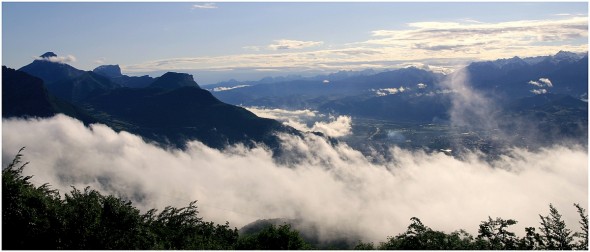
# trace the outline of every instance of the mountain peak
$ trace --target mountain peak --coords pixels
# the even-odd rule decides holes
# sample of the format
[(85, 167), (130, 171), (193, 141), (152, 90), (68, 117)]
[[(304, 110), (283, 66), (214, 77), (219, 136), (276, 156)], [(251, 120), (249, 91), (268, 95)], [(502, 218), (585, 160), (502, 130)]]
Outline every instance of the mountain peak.
[(168, 72), (163, 75), (155, 80), (151, 85), (151, 87), (155, 87), (169, 89), (173, 89), (187, 86), (200, 87), (194, 80), (192, 75), (184, 73)]
[(48, 52), (44, 53), (44, 54), (40, 56), (40, 58), (44, 58), (57, 57), (57, 55), (55, 53), (51, 52)]
[(569, 61), (578, 60), (581, 58), (578, 54), (571, 52), (561, 50), (556, 54), (554, 55), (554, 59), (561, 61), (562, 60), (567, 60)]
[(93, 71), (94, 73), (107, 77), (111, 78), (118, 77), (122, 76), (121, 70), (119, 66), (120, 65), (102, 65), (98, 67), (96, 67)]

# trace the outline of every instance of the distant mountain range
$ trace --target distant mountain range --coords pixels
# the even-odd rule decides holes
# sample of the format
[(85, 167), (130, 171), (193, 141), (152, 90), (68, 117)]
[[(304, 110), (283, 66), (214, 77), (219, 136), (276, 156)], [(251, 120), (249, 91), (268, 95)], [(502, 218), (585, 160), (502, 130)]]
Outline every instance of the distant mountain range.
[[(412, 67), (370, 74), (374, 72), (358, 72), (349, 75), (339, 74), (341, 78), (331, 79), (326, 76), (320, 76), (267, 83), (262, 80), (257, 82), (244, 82), (230, 81), (207, 86), (220, 100), (233, 104), (239, 104), (249, 106), (261, 106), (297, 109), (308, 108), (324, 110), (330, 112), (339, 112), (339, 108), (343, 109), (342, 114), (349, 113), (347, 107), (355, 107), (357, 103), (380, 103), (387, 107), (393, 107), (414, 98), (424, 100), (423, 96), (448, 96), (452, 91), (449, 86), (444, 84), (445, 75)], [(467, 85), (494, 99), (505, 101), (527, 97), (537, 94), (552, 93), (565, 94), (578, 98), (587, 99), (588, 81), (588, 55), (561, 51), (557, 55), (523, 58), (516, 57), (492, 61), (474, 62), (459, 71), (465, 72)], [(389, 104), (388, 100), (396, 104)], [(344, 105), (353, 102), (348, 106)]]
[(221, 102), (207, 91), (200, 88), (191, 75), (169, 72), (157, 78), (145, 77), (131, 77), (122, 75), (118, 66), (103, 66), (90, 71), (83, 71), (66, 64), (51, 61), (51, 57), (57, 57), (55, 53), (49, 52), (18, 70), (3, 67), (3, 118), (14, 117), (47, 117), (60, 113), (79, 119), (86, 123), (103, 123), (118, 131), (123, 130), (140, 135), (149, 141), (154, 141), (160, 144), (181, 147), (189, 140), (198, 140), (212, 147), (222, 148), (230, 144), (240, 143), (250, 146), (256, 143), (263, 143), (272, 148), (278, 147), (278, 139), (275, 133), (280, 132), (292, 134), (300, 134), (295, 130), (272, 119), (260, 118), (245, 109)]
[[(449, 76), (412, 67), (373, 74), (361, 74), (329, 81), (304, 79), (270, 83), (252, 82), (233, 83), (237, 85), (224, 87), (223, 82), (211, 89), (216, 97), (225, 102), (238, 105), (290, 109), (313, 109), (325, 114), (340, 115), (349, 115), (357, 118), (404, 122), (423, 123), (444, 122), (451, 119), (449, 113), (458, 94), (448, 82)], [(548, 139), (554, 138), (580, 136), (585, 139), (587, 128), (588, 72), (588, 53), (581, 54), (561, 51), (554, 55), (537, 57), (500, 59), (492, 61), (474, 62), (459, 70), (464, 74), (463, 84), (491, 101), (495, 107), (490, 112), (498, 115), (497, 120), (512, 121), (518, 118), (531, 121), (533, 125), (528, 125), (529, 129), (503, 123), (507, 130), (513, 130), (515, 135), (523, 135), (533, 133), (532, 127), (545, 129), (554, 128), (559, 130), (546, 131)], [(531, 116), (541, 114), (545, 115), (542, 117)], [(532, 103), (537, 106), (523, 106)]]
[[(155, 78), (147, 76), (135, 77), (123, 75), (118, 65), (99, 66), (92, 71), (83, 71), (66, 64), (51, 61), (56, 54), (49, 51), (17, 71), (3, 66), (3, 117), (39, 116), (43, 117), (63, 113), (88, 123), (97, 122), (104, 123), (117, 130), (129, 131), (152, 141), (182, 147), (187, 140), (199, 140), (212, 147), (221, 148), (227, 144), (242, 143), (249, 145), (259, 142), (276, 147), (279, 142), (273, 132), (299, 133), (293, 129), (273, 120), (258, 117), (237, 105), (292, 109), (314, 109), (326, 114), (351, 116), (361, 118), (401, 122), (429, 123), (449, 121), (449, 113), (458, 92), (446, 84), (447, 76), (414, 67), (380, 72), (370, 70), (357, 72), (347, 71), (307, 78), (296, 76), (268, 78), (255, 82), (242, 82), (232, 81), (207, 87), (211, 92), (201, 88), (189, 74), (169, 72)], [(492, 112), (502, 116), (497, 119), (510, 122), (523, 117), (542, 129), (551, 129), (549, 138), (587, 136), (588, 55), (562, 51), (552, 56), (501, 59), (492, 61), (474, 62), (459, 71), (466, 73), (465, 84), (500, 105)], [(522, 130), (522, 128), (504, 122), (503, 127)]]

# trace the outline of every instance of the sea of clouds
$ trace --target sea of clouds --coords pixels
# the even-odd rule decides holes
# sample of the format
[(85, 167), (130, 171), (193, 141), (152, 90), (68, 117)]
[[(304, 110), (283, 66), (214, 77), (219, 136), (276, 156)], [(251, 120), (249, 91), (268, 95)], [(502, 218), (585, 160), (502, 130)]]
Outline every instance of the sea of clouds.
[(515, 148), (494, 161), (486, 161), (479, 153), (471, 153), (458, 158), (439, 153), (406, 150), (391, 146), (391, 158), (367, 157), (343, 143), (335, 145), (316, 135), (309, 134), (302, 138), (286, 135), (281, 136), (283, 148), (298, 162), (275, 162), (270, 151), (262, 146), (250, 149), (239, 145), (221, 151), (210, 148), (197, 141), (189, 142), (185, 150), (163, 148), (143, 141), (140, 137), (124, 132), (116, 132), (104, 125), (96, 124), (86, 127), (81, 122), (63, 115), (45, 119), (3, 119), (2, 164), (5, 168), (20, 148), (25, 146), (24, 161), (30, 162), (23, 173), (34, 176), (32, 180), (37, 185), (48, 183), (65, 194), (74, 186), (81, 189), (87, 186), (106, 194), (113, 194), (132, 200), (135, 206), (144, 211), (153, 208), (162, 209), (166, 206), (186, 206), (190, 201), (197, 200), (201, 215), (208, 220), (240, 227), (258, 219), (279, 218), (299, 218), (319, 225), (321, 238), (328, 239), (342, 233), (358, 237), (366, 241), (384, 241), (387, 237), (405, 231), (411, 217), (417, 216), (427, 225), (437, 230), (450, 231), (464, 229), (476, 235), (478, 224), (489, 216), (515, 219), (520, 222), (511, 230), (523, 235), (525, 226), (539, 227), (539, 214), (547, 215), (549, 202), (555, 205), (563, 216), (570, 229), (578, 230), (578, 216), (572, 203), (588, 206), (588, 150), (581, 146), (551, 146), (534, 151)]

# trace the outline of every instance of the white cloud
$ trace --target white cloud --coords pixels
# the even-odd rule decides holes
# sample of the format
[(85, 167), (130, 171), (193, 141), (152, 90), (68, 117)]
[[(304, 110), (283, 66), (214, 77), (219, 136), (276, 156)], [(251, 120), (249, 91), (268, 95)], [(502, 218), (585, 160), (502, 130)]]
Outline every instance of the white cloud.
[(216, 92), (228, 91), (229, 90), (241, 88), (251, 86), (249, 85), (236, 85), (238, 86), (228, 87), (216, 87), (211, 90), (211, 91)]
[(442, 84), (448, 88), (450, 88), (436, 93), (451, 92), (455, 94), (452, 100), (451, 107), (448, 112), (450, 116), (451, 123), (456, 126), (489, 130), (490, 132), (499, 128), (497, 119), (493, 116), (496, 109), (496, 105), (493, 100), (490, 99), (473, 88), (473, 87), (469, 82), (469, 72), (464, 68), (446, 77)]
[(122, 66), (123, 70), (128, 73), (146, 74), (155, 71), (172, 71), (189, 70), (212, 71), (220, 69), (248, 70), (255, 69), (275, 69), (281, 71), (326, 71), (399, 68), (411, 65), (419, 66), (440, 72), (448, 73), (477, 60), (491, 60), (503, 58), (553, 55), (559, 51), (586, 52), (588, 47), (586, 41), (588, 30), (587, 17), (571, 16), (545, 20), (524, 20), (508, 22), (487, 23), (463, 22), (422, 22), (410, 23), (406, 28), (391, 30), (379, 30), (371, 32), (372, 36), (360, 41), (343, 44), (330, 44), (329, 49), (321, 47), (323, 41), (304, 41), (284, 39), (274, 41), (270, 46), (246, 46), (242, 48), (256, 52), (218, 56), (207, 56), (163, 59)]
[(528, 84), (536, 86), (541, 87), (544, 85), (542, 84), (537, 81), (534, 81), (532, 80), (528, 82)]
[[(528, 20), (492, 23), (479, 23), (435, 22), (417, 22), (407, 24), (412, 29), (402, 30), (377, 30), (372, 33), (377, 39), (367, 41), (368, 44), (377, 44), (407, 47), (411, 45), (418, 49), (428, 50), (470, 51), (480, 53), (487, 49), (491, 49), (495, 52), (502, 48), (521, 47), (520, 50), (533, 48), (532, 43), (564, 41), (587, 37), (588, 29), (586, 17), (571, 17), (566, 19), (548, 20)], [(505, 45), (513, 45), (511, 47)]]
[(43, 57), (38, 57), (34, 58), (37, 60), (50, 61), (48, 62), (60, 63), (64, 64), (67, 63), (76, 62), (76, 58), (72, 55), (69, 55), (65, 56), (61, 56)]
[(216, 3), (205, 3), (201, 4), (194, 4), (192, 7), (192, 9), (214, 9), (219, 8), (214, 4)]
[(376, 95), (379, 96), (393, 95), (399, 93), (406, 91), (406, 87), (405, 89), (402, 85), (400, 88), (384, 88), (376, 90), (374, 90)]
[(300, 49), (304, 48), (317, 46), (323, 44), (323, 42), (321, 41), (303, 41), (295, 40), (282, 39), (278, 40), (275, 40), (273, 44), (269, 45), (268, 48), (272, 50), (281, 50), (296, 49)]
[(94, 61), (95, 63), (103, 65), (101, 64), (104, 64), (106, 62), (106, 58), (104, 57), (102, 57)]
[(543, 94), (547, 93), (547, 90), (545, 89), (534, 89), (529, 91), (532, 92), (534, 94)]
[(301, 110), (269, 109), (254, 107), (244, 107), (260, 117), (274, 119), (279, 121), (300, 131), (307, 132), (320, 132), (331, 137), (342, 137), (351, 134), (352, 124), (352, 120), (350, 116), (340, 116), (336, 117), (332, 116), (327, 116), (316, 111), (308, 110), (309, 109)]
[(427, 85), (423, 83), (418, 83), (417, 86), (419, 89), (423, 89), (427, 87)]
[(270, 109), (255, 107), (243, 107), (246, 109), (256, 114), (257, 116), (272, 119), (278, 120), (293, 119), (306, 121), (314, 119), (318, 116), (318, 112), (307, 109), (303, 110), (289, 110), (274, 108), (275, 109)]
[(350, 116), (338, 116), (336, 119), (332, 117), (330, 122), (326, 122), (318, 121), (320, 122), (315, 122), (311, 130), (315, 132), (320, 132), (328, 136), (335, 137), (340, 137), (345, 136), (351, 134), (352, 124), (352, 120)]
[(544, 94), (548, 92), (547, 88), (549, 88), (553, 87), (553, 84), (550, 79), (546, 78), (539, 78), (538, 81), (536, 81), (532, 80), (527, 83), (529, 84), (540, 88), (529, 90), (534, 94)]
[(553, 87), (553, 85), (551, 81), (547, 78), (541, 78), (540, 77), (539, 82), (543, 83), (546, 87)]
[(80, 188), (89, 186), (102, 192), (127, 197), (143, 210), (168, 206), (186, 206), (190, 201), (198, 200), (200, 215), (208, 220), (240, 227), (257, 219), (282, 217), (299, 218), (320, 224), (320, 236), (327, 237), (336, 233), (356, 234), (365, 241), (384, 241), (387, 237), (405, 231), (411, 217), (415, 216), (434, 229), (448, 232), (462, 228), (473, 234), (477, 234), (478, 224), (489, 216), (517, 219), (519, 223), (510, 230), (522, 235), (526, 226), (539, 227), (538, 214), (547, 214), (549, 202), (554, 204), (563, 216), (569, 228), (578, 230), (578, 216), (572, 203), (588, 204), (588, 156), (586, 148), (573, 146), (554, 146), (535, 151), (516, 148), (492, 163), (474, 154), (469, 154), (460, 159), (438, 153), (429, 153), (391, 148), (392, 159), (377, 163), (368, 162), (369, 158), (343, 144), (332, 145), (319, 137), (310, 135), (304, 139), (282, 135), (282, 145), (295, 160), (287, 166), (273, 161), (272, 154), (264, 148), (247, 149), (239, 146), (231, 147), (224, 152), (209, 148), (198, 142), (190, 142), (186, 151), (159, 148), (143, 141), (138, 137), (124, 132), (118, 133), (103, 125), (94, 125), (87, 129), (81, 122), (60, 115), (49, 119), (11, 120), (3, 119), (3, 136), (2, 159), (4, 168), (21, 146), (26, 146), (23, 160), (31, 162), (24, 171), (25, 175), (35, 175), (31, 180), (39, 186), (46, 182), (63, 193), (69, 191), (71, 185)]

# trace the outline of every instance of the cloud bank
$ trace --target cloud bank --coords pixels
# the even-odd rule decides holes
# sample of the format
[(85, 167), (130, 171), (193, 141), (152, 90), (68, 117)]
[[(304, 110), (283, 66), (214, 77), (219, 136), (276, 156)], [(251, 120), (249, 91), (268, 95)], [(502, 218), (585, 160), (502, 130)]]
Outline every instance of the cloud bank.
[(248, 110), (260, 117), (274, 119), (303, 132), (319, 132), (330, 137), (340, 137), (348, 135), (352, 133), (352, 120), (350, 116), (341, 115), (337, 117), (330, 115), (326, 115), (307, 109), (301, 110), (270, 109), (255, 107), (244, 107)]
[(230, 225), (240, 227), (252, 221), (263, 218), (300, 218), (319, 224), (321, 238), (328, 238), (339, 233), (357, 235), (365, 241), (380, 241), (405, 230), (411, 216), (416, 216), (432, 228), (447, 231), (463, 228), (473, 234), (477, 233), (477, 225), (489, 216), (517, 219), (520, 223), (510, 230), (522, 234), (525, 226), (538, 226), (538, 214), (547, 214), (549, 202), (560, 210), (569, 228), (578, 229), (578, 217), (572, 203), (588, 204), (588, 155), (584, 148), (573, 146), (552, 146), (534, 152), (523, 149), (515, 149), (494, 162), (485, 162), (476, 154), (469, 154), (459, 159), (439, 153), (429, 153), (390, 148), (392, 158), (376, 163), (344, 144), (334, 146), (317, 136), (309, 135), (303, 139), (289, 136), (282, 136), (283, 147), (299, 161), (288, 166), (275, 163), (271, 154), (264, 148), (247, 149), (242, 146), (234, 146), (223, 152), (209, 148), (198, 142), (190, 142), (186, 151), (159, 148), (146, 143), (136, 136), (125, 132), (117, 133), (103, 125), (91, 125), (88, 129), (80, 122), (62, 115), (47, 119), (3, 119), (3, 167), (10, 162), (20, 147), (26, 146), (24, 159), (31, 162), (24, 171), (25, 175), (34, 175), (32, 181), (38, 185), (47, 182), (62, 192), (70, 191), (70, 184), (79, 188), (89, 186), (104, 193), (119, 195), (130, 199), (143, 210), (155, 207), (162, 209), (165, 205), (183, 206), (196, 199), (204, 219), (222, 223), (229, 220)]
[(268, 47), (273, 50), (282, 50), (295, 49), (299, 49), (316, 46), (323, 44), (323, 42), (321, 41), (303, 41), (295, 40), (281, 39), (279, 40), (275, 40), (273, 44), (269, 45)]

